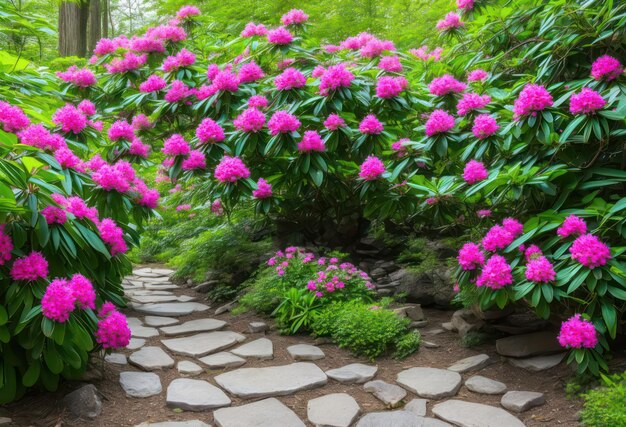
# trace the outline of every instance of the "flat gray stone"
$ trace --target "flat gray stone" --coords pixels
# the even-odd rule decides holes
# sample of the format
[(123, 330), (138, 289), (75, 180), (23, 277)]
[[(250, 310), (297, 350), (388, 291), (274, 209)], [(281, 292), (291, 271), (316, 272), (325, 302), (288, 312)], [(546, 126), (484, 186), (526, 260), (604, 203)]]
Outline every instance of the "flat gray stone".
[(167, 339), (161, 341), (164, 346), (175, 353), (195, 357), (199, 357), (225, 349), (245, 340), (243, 335), (230, 331), (214, 331), (216, 332), (203, 333), (187, 337)]
[(500, 408), (492, 406), (458, 400), (449, 400), (433, 406), (432, 411), (436, 416), (457, 426), (462, 427), (524, 427), (524, 424), (516, 417), (504, 410)]
[(302, 390), (312, 389), (327, 384), (327, 375), (313, 363), (305, 362), (299, 362), (287, 365), (258, 368), (242, 368), (219, 375), (214, 378), (216, 383), (233, 395), (244, 398), (249, 398), (286, 395)]
[(546, 370), (554, 367), (561, 363), (567, 353), (558, 353), (553, 355), (535, 356), (535, 357), (519, 359), (515, 358), (508, 358), (507, 361), (513, 366), (524, 369), (530, 371), (536, 372)]
[(0, 417), (0, 427), (7, 427), (11, 425), (13, 421), (11, 418), (7, 417)]
[(489, 356), (485, 354), (481, 354), (469, 357), (456, 362), (452, 366), (448, 367), (448, 370), (460, 373), (464, 373), (473, 370), (479, 369), (487, 365), (489, 360)]
[(157, 327), (168, 326), (173, 325), (179, 323), (179, 319), (174, 318), (170, 317), (156, 316), (145, 316), (144, 321), (148, 326)]
[(158, 330), (156, 328), (141, 326), (130, 326), (131, 330), (131, 335), (132, 337), (141, 338), (148, 338), (158, 336), (159, 334)]
[(260, 359), (265, 360), (273, 358), (273, 344), (270, 339), (265, 338), (261, 338), (242, 345), (230, 351), (234, 354), (241, 357), (247, 357)]
[[(139, 289), (130, 291), (130, 294), (135, 295), (139, 295), (143, 296), (148, 295), (168, 295), (170, 296), (175, 295), (170, 291), (149, 290), (148, 290), (141, 288)], [(151, 326), (155, 326), (157, 325), (153, 325)]]
[(155, 268), (151, 269), (151, 271), (156, 274), (159, 274), (163, 276), (168, 276), (168, 277), (174, 273), (175, 271), (171, 269), (163, 268)]
[(131, 338), (131, 339), (126, 349), (131, 350), (135, 350), (145, 345), (146, 341), (145, 339), (139, 338)]
[(397, 411), (375, 412), (364, 415), (357, 423), (355, 427), (424, 427), (424, 418), (417, 415), (411, 412), (402, 410)]
[(407, 394), (406, 390), (394, 384), (390, 384), (381, 380), (374, 380), (376, 381), (371, 381), (364, 384), (364, 390), (371, 393), (385, 404), (389, 408), (394, 408), (398, 406), (401, 401), (405, 398)]
[(428, 341), (422, 341), (421, 344), (422, 347), (429, 348), (439, 348), (440, 346), (441, 345)]
[(465, 381), (465, 386), (471, 391), (477, 393), (493, 395), (503, 394), (507, 391), (507, 387), (504, 383), (487, 378), (482, 376), (477, 375), (471, 377)]
[(359, 384), (364, 383), (370, 380), (375, 376), (378, 369), (377, 366), (371, 366), (357, 363), (344, 366), (340, 368), (328, 370), (326, 373), (329, 377), (341, 383), (349, 384), (351, 383), (355, 383)]
[(428, 335), (433, 336), (441, 334), (445, 332), (446, 332), (446, 330), (442, 328), (438, 327), (434, 327), (436, 328), (427, 329), (420, 332), (424, 335)]
[(306, 427), (294, 412), (275, 398), (271, 398), (236, 407), (218, 409), (213, 414), (215, 423), (219, 427)]
[(314, 360), (323, 359), (325, 356), (324, 352), (319, 348), (315, 346), (306, 344), (298, 344), (287, 347), (288, 352), (294, 360), (299, 361), (310, 361)]
[(250, 333), (259, 333), (267, 331), (269, 329), (268, 325), (264, 322), (252, 322), (248, 325), (248, 329)]
[(135, 317), (127, 317), (127, 323), (129, 327), (139, 327), (143, 325), (143, 324), (139, 318)]
[(498, 353), (504, 356), (520, 358), (538, 355), (556, 353), (561, 353), (563, 349), (558, 342), (556, 338), (556, 333), (551, 331), (543, 331), (534, 333), (512, 336), (496, 340), (496, 349)]
[(508, 410), (520, 413), (537, 406), (543, 405), (546, 401), (544, 393), (525, 391), (509, 391), (501, 398), (501, 405)]
[(147, 278), (152, 278), (161, 277), (161, 275), (157, 273), (153, 273), (150, 269), (139, 269), (133, 271), (133, 275), (138, 277)]
[(168, 387), (166, 401), (167, 406), (192, 411), (203, 411), (231, 405), (231, 400), (223, 391), (204, 380), (199, 380), (183, 378), (179, 378), (172, 381)]
[(162, 388), (159, 376), (157, 374), (149, 372), (135, 372), (129, 371), (120, 373), (120, 383), (127, 396), (132, 397), (149, 397), (161, 393)]
[(105, 356), (105, 361), (109, 363), (120, 365), (125, 365), (127, 364), (127, 360), (126, 355), (125, 355), (121, 353), (112, 353)]
[(134, 365), (148, 371), (174, 367), (175, 362), (174, 359), (167, 354), (164, 350), (156, 346), (147, 346), (133, 353), (129, 357), (129, 362)]
[(221, 352), (200, 358), (199, 361), (208, 366), (212, 369), (218, 369), (231, 368), (238, 367), (246, 363), (246, 360), (240, 357), (228, 352)]
[(153, 423), (142, 423), (135, 426), (136, 427), (211, 427), (210, 425), (203, 422), (199, 420), (190, 420), (186, 421), (168, 421)]
[(427, 403), (430, 401), (426, 399), (413, 399), (408, 403), (404, 406), (404, 410), (411, 412), (419, 416), (425, 416), (427, 412)]
[(194, 312), (199, 312), (208, 310), (210, 307), (204, 304), (193, 302), (171, 302), (169, 303), (162, 303), (146, 304), (136, 307), (136, 310), (148, 314), (153, 315), (172, 316), (176, 317), (181, 316), (188, 315)]
[(178, 297), (178, 301), (182, 302), (186, 302), (195, 301), (196, 299), (196, 298), (191, 296), (185, 295), (181, 295)]
[(179, 301), (177, 295), (134, 295), (132, 298), (133, 301), (143, 304), (151, 303), (174, 302)]
[(193, 376), (201, 374), (204, 370), (197, 364), (190, 361), (183, 360), (177, 363), (177, 369), (180, 374), (184, 376)]
[(360, 407), (353, 397), (345, 393), (334, 393), (310, 400), (307, 405), (307, 417), (311, 423), (319, 427), (350, 427), (360, 412)]
[(82, 418), (94, 419), (100, 415), (102, 411), (102, 403), (96, 387), (92, 384), (87, 384), (72, 392), (65, 396), (63, 400), (65, 404), (72, 414), (77, 417)]
[(409, 390), (417, 394), (418, 396), (426, 398), (439, 399), (456, 395), (461, 385), (462, 379), (459, 373), (447, 370), (433, 368), (419, 367), (407, 369), (397, 374), (397, 382)]
[(188, 321), (179, 325), (169, 326), (160, 328), (161, 332), (168, 336), (174, 336), (187, 334), (191, 333), (206, 332), (218, 330), (224, 327), (227, 323), (221, 320), (208, 318), (204, 319), (200, 319)]

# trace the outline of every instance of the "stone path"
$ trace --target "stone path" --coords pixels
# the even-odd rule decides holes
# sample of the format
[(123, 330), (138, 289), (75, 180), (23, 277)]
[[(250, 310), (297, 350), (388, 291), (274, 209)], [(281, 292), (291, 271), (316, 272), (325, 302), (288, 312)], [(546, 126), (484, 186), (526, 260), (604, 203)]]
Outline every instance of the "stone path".
[[(447, 367), (404, 366), (393, 383), (376, 378), (378, 367), (370, 364), (354, 363), (324, 371), (316, 364), (327, 357), (318, 346), (301, 343), (278, 349), (288, 355), (288, 359), (274, 362), (276, 346), (269, 337), (250, 338), (229, 329), (228, 323), (211, 317), (210, 307), (181, 292), (178, 286), (168, 281), (172, 270), (141, 268), (125, 279), (123, 285), (132, 307), (140, 316), (129, 319), (133, 337), (130, 346), (124, 351), (107, 355), (105, 361), (122, 367), (119, 382), (128, 399), (140, 399), (157, 395), (162, 396), (162, 405), (181, 411), (197, 412), (192, 420), (148, 422), (136, 425), (144, 427), (201, 427), (213, 424), (219, 427), (298, 427), (307, 425), (337, 427), (409, 427), (418, 426), (443, 427), (448, 426), (515, 427), (524, 425), (515, 414), (545, 403), (545, 395), (531, 391), (507, 391), (510, 385), (479, 375), (480, 370), (491, 363), (507, 363), (491, 360), (485, 353), (462, 359)], [(546, 338), (545, 333), (526, 338), (522, 335), (498, 341), (498, 350), (511, 365), (530, 370), (541, 370), (559, 363), (563, 358), (557, 347), (539, 345)], [(339, 388), (324, 392), (330, 383), (358, 385), (381, 401), (389, 410), (381, 412), (370, 412), (350, 394), (333, 392)], [(277, 397), (292, 395), (311, 389), (318, 389), (320, 396), (306, 401), (306, 419), (302, 419)], [(456, 398), (463, 385), (473, 392), (488, 395), (501, 395), (501, 407), (463, 401)], [(250, 333), (263, 334), (269, 327), (259, 321), (249, 324)], [(430, 339), (444, 330), (440, 328), (423, 331), (423, 335)], [(262, 367), (246, 367), (246, 362), (263, 361)], [(192, 314), (197, 318), (185, 321), (185, 317)], [(178, 374), (174, 380), (166, 371)], [(427, 347), (436, 348), (438, 344), (433, 343)]]

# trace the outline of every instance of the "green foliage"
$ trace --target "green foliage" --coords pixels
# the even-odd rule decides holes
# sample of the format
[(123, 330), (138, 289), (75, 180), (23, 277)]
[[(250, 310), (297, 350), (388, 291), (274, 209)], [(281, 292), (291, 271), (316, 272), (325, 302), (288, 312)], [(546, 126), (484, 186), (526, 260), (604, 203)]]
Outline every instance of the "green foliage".
[(323, 306), (323, 301), (316, 297), (314, 293), (303, 287), (300, 288), (290, 288), (281, 295), (281, 301), (272, 314), (276, 319), (281, 328), (282, 332), (288, 334), (295, 334), (301, 331), (309, 331), (315, 318)]
[(610, 376), (603, 376), (603, 385), (597, 389), (591, 390), (583, 394), (584, 402), (583, 409), (581, 413), (582, 422), (585, 426), (594, 427), (604, 427), (621, 426), (626, 425), (626, 407), (623, 402), (626, 402), (626, 372)]

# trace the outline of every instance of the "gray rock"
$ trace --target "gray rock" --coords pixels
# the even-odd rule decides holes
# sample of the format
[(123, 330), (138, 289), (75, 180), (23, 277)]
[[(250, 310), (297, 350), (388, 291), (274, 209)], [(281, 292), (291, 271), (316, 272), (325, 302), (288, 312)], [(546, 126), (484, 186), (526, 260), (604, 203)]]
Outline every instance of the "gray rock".
[(178, 297), (178, 301), (183, 302), (188, 302), (196, 300), (196, 298), (191, 296), (185, 295), (181, 295)]
[(235, 305), (235, 303), (234, 301), (219, 307), (215, 310), (215, 315), (224, 314), (222, 313), (230, 312)]
[(353, 397), (345, 393), (334, 393), (310, 400), (307, 405), (307, 416), (310, 422), (316, 426), (321, 427), (350, 427), (360, 412), (360, 407)]
[(325, 356), (324, 352), (316, 346), (305, 344), (298, 344), (287, 347), (288, 352), (294, 360), (299, 361), (310, 361), (314, 360), (323, 359)]
[(145, 345), (146, 341), (145, 339), (139, 338), (131, 338), (131, 339), (126, 349), (130, 350), (134, 350), (140, 348)]
[(149, 423), (145, 422), (135, 426), (136, 427), (211, 427), (210, 425), (203, 422), (199, 420), (189, 420), (187, 421), (168, 421), (153, 423)]
[(379, 279), (384, 276), (387, 275), (387, 271), (385, 269), (379, 268), (375, 268), (370, 272), (370, 276), (375, 279)]
[(489, 361), (489, 356), (485, 354), (481, 354), (473, 356), (460, 360), (447, 369), (459, 373), (464, 373), (473, 370), (479, 369), (487, 365)]
[(264, 322), (252, 322), (248, 324), (248, 329), (250, 333), (260, 333), (265, 332), (269, 329), (268, 325)]
[(441, 324), (441, 326), (444, 330), (452, 332), (456, 332), (456, 328), (454, 326), (451, 322), (445, 322)]
[(371, 381), (364, 384), (364, 390), (371, 393), (385, 404), (389, 408), (393, 408), (397, 407), (407, 394), (406, 390), (394, 384), (390, 384), (380, 380), (374, 380), (376, 381)]
[(418, 304), (407, 307), (405, 310), (406, 315), (412, 320), (415, 321), (423, 321), (426, 319), (425, 318), (421, 305)]
[(396, 271), (389, 275), (390, 281), (398, 281), (400, 285), (396, 288), (400, 292), (405, 292), (409, 301), (416, 302), (422, 304), (435, 304), (443, 306), (449, 306), (451, 301), (454, 296), (453, 287), (454, 282), (451, 269), (442, 263), (440, 266), (433, 268), (433, 270), (423, 273), (416, 273), (404, 268)]
[(174, 318), (170, 317), (156, 316), (145, 316), (144, 321), (148, 326), (157, 327), (168, 326), (173, 325), (179, 323), (179, 319)]
[(184, 376), (195, 376), (200, 374), (205, 371), (197, 364), (190, 361), (183, 360), (177, 363), (177, 369), (180, 374)]
[(360, 419), (356, 425), (356, 427), (424, 427), (424, 418), (417, 415), (411, 412), (402, 410), (397, 411), (375, 412), (366, 414)]
[(227, 323), (217, 319), (206, 318), (202, 319), (193, 320), (177, 325), (163, 327), (159, 329), (167, 336), (174, 336), (187, 334), (191, 333), (206, 332), (222, 329)]
[(427, 403), (430, 401), (426, 399), (413, 399), (408, 403), (404, 406), (404, 410), (411, 412), (419, 416), (425, 416), (427, 411)]
[(149, 372), (133, 372), (129, 371), (120, 373), (120, 383), (127, 396), (132, 397), (149, 397), (158, 394), (162, 391), (162, 388), (159, 376), (157, 374)]
[(231, 368), (238, 367), (246, 363), (246, 360), (240, 357), (236, 356), (231, 353), (227, 352), (220, 352), (199, 359), (199, 361), (208, 366), (212, 369), (216, 369)]
[(414, 321), (409, 324), (409, 328), (413, 329), (418, 328), (422, 328), (428, 325), (428, 321), (426, 320), (423, 320), (419, 321)]
[(431, 409), (436, 416), (457, 426), (462, 427), (524, 427), (524, 424), (517, 418), (501, 408), (475, 403), (458, 400), (449, 400), (436, 405)]
[(174, 302), (178, 301), (178, 297), (175, 295), (136, 295), (132, 297), (133, 302), (134, 301), (142, 304), (155, 303), (170, 302)]
[(544, 393), (525, 391), (509, 391), (501, 398), (501, 405), (508, 410), (520, 413), (537, 406), (543, 405), (546, 402)]
[(130, 328), (135, 327), (139, 327), (143, 325), (140, 319), (136, 317), (127, 317), (127, 323)]
[(404, 387), (422, 397), (426, 398), (439, 399), (447, 397), (455, 396), (461, 385), (462, 380), (460, 374), (452, 371), (433, 368), (418, 367), (405, 370), (398, 373), (396, 381)]
[(156, 370), (173, 367), (175, 363), (174, 359), (169, 356), (166, 352), (159, 347), (153, 346), (147, 346), (131, 354), (129, 358), (130, 363), (147, 371)]
[(370, 380), (376, 375), (378, 368), (377, 366), (371, 366), (357, 363), (344, 366), (343, 367), (326, 371), (327, 376), (341, 383), (349, 384), (351, 383), (355, 383), (359, 384), (364, 383)]
[(558, 353), (551, 355), (539, 356), (528, 358), (521, 359), (511, 358), (507, 358), (507, 361), (513, 366), (535, 372), (546, 370), (554, 367), (561, 363), (561, 362), (568, 353)]
[(140, 326), (131, 326), (131, 335), (132, 337), (141, 338), (148, 338), (158, 336), (159, 334), (158, 330), (156, 328)]
[(462, 338), (466, 336), (469, 332), (480, 330), (484, 326), (484, 322), (476, 317), (471, 310), (465, 309), (454, 311), (451, 320), (451, 324), (454, 330), (456, 330)]
[(305, 427), (305, 425), (294, 412), (275, 398), (271, 398), (236, 407), (218, 409), (213, 413), (215, 424), (220, 427)]
[(92, 384), (88, 384), (81, 387), (65, 396), (64, 403), (73, 415), (80, 418), (94, 419), (100, 415), (102, 411), (102, 403), (96, 387)]
[(12, 420), (11, 418), (7, 417), (0, 417), (0, 427), (6, 427), (11, 425), (13, 421)]
[(507, 387), (504, 383), (497, 381), (481, 376), (476, 375), (471, 377), (465, 381), (465, 386), (471, 391), (477, 393), (493, 395), (503, 394), (507, 391)]
[(206, 293), (212, 288), (218, 284), (219, 284), (219, 280), (210, 280), (212, 281), (207, 281), (199, 284), (194, 287), (194, 290), (199, 293)]
[(439, 348), (440, 346), (441, 345), (428, 341), (422, 341), (420, 345), (426, 348)]
[(120, 365), (126, 365), (127, 363), (127, 359), (125, 355), (121, 353), (112, 353), (105, 356), (105, 361), (109, 363)]
[(173, 302), (169, 303), (163, 303), (145, 304), (136, 308), (136, 310), (151, 315), (172, 316), (176, 317), (181, 316), (188, 315), (194, 312), (199, 312), (208, 310), (210, 307), (204, 304), (193, 302)]
[(192, 411), (202, 411), (231, 405), (231, 400), (223, 391), (204, 380), (199, 380), (183, 378), (179, 378), (172, 381), (168, 387), (166, 401), (167, 406)]
[(421, 331), (422, 334), (424, 335), (428, 335), (432, 336), (441, 334), (446, 332), (445, 329), (438, 327), (434, 327), (436, 328), (433, 328)]
[(559, 344), (556, 338), (556, 333), (552, 331), (543, 331), (529, 334), (519, 335), (498, 339), (496, 342), (496, 349), (498, 353), (504, 356), (521, 358), (538, 355), (562, 352), (562, 348)]
[(327, 384), (327, 377), (322, 370), (313, 363), (305, 362), (299, 362), (287, 365), (258, 368), (242, 368), (219, 375), (214, 378), (216, 383), (233, 395), (244, 398), (275, 396), (292, 394), (298, 391), (311, 389)]
[(230, 351), (234, 354), (238, 356), (243, 357), (255, 358), (263, 360), (272, 359), (273, 357), (273, 345), (272, 341), (266, 338), (261, 338), (242, 345)]
[(225, 349), (245, 340), (245, 336), (229, 331), (214, 331), (216, 332), (203, 333), (187, 337), (177, 338), (162, 340), (162, 344), (175, 353), (195, 357), (200, 357)]

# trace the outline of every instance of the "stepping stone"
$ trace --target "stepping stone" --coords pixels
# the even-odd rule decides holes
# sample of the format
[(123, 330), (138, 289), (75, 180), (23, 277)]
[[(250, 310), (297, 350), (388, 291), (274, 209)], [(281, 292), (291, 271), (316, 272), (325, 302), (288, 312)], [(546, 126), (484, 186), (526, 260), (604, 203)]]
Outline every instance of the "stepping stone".
[(287, 347), (287, 350), (293, 359), (299, 361), (309, 361), (321, 359), (325, 357), (324, 352), (316, 346), (305, 344), (298, 344)]
[(419, 416), (425, 416), (427, 412), (427, 404), (430, 400), (422, 399), (413, 399), (408, 403), (404, 406), (404, 410), (411, 412)]
[(159, 290), (161, 291), (178, 289), (180, 287), (179, 286), (171, 284), (146, 284), (145, 283), (144, 288), (150, 290)]
[(182, 295), (178, 297), (178, 301), (183, 302), (188, 302), (196, 300), (196, 298), (191, 296), (186, 295)]
[(396, 381), (409, 390), (424, 398), (441, 399), (441, 398), (455, 396), (461, 385), (462, 379), (459, 373), (447, 370), (433, 368), (419, 367), (415, 367), (398, 373)]
[(524, 427), (524, 424), (516, 417), (504, 410), (500, 408), (487, 405), (452, 399), (436, 405), (432, 408), (433, 413), (438, 417), (455, 425), (461, 427)]
[(141, 338), (131, 338), (131, 339), (126, 349), (131, 350), (135, 350), (141, 348), (146, 342), (146, 340)]
[(441, 345), (428, 341), (422, 341), (421, 344), (422, 347), (429, 348), (439, 348), (440, 346)]
[(142, 288), (141, 290), (134, 290), (130, 292), (133, 295), (143, 296), (150, 295), (171, 296), (175, 295), (172, 292), (168, 291), (150, 290), (146, 290)]
[(156, 328), (141, 326), (130, 326), (131, 330), (131, 335), (132, 337), (141, 338), (148, 338), (156, 336), (160, 335), (159, 334), (158, 330)]
[(159, 268), (158, 269), (154, 269), (150, 270), (154, 273), (157, 274), (164, 276), (169, 276), (175, 272), (175, 271), (171, 269)]
[(135, 372), (129, 371), (127, 372), (121, 372), (119, 381), (127, 396), (144, 398), (159, 394), (162, 390), (160, 379), (157, 374), (148, 372)]
[(205, 319), (200, 319), (188, 321), (179, 325), (169, 326), (160, 328), (161, 332), (168, 336), (173, 336), (201, 332), (207, 332), (223, 328), (227, 323), (221, 320), (207, 318)]
[(204, 370), (197, 364), (190, 361), (183, 360), (177, 363), (177, 369), (180, 374), (184, 376), (193, 376), (201, 374)]
[(273, 343), (269, 339), (265, 338), (261, 338), (256, 340), (242, 345), (230, 351), (234, 354), (241, 357), (250, 357), (257, 358), (262, 360), (273, 359)]
[(129, 327), (140, 327), (143, 325), (140, 319), (136, 317), (127, 317), (127, 323)]
[(397, 411), (377, 412), (367, 414), (360, 419), (356, 426), (357, 427), (424, 427), (424, 418), (417, 415), (411, 412), (402, 410)]
[(232, 354), (228, 352), (221, 352), (201, 358), (198, 360), (212, 369), (216, 369), (231, 368), (238, 367), (246, 363), (246, 360)]
[(215, 423), (219, 427), (306, 427), (294, 412), (275, 398), (271, 398), (236, 407), (218, 409), (213, 414)]
[(179, 319), (174, 318), (170, 317), (152, 316), (145, 316), (144, 321), (147, 325), (155, 327), (170, 326), (179, 323)]
[(210, 425), (203, 422), (199, 420), (191, 420), (187, 421), (169, 421), (154, 423), (144, 423), (136, 425), (135, 427), (211, 427)]
[(242, 368), (216, 376), (214, 379), (216, 383), (233, 395), (244, 398), (249, 398), (286, 395), (302, 390), (312, 389), (327, 384), (327, 377), (317, 365), (307, 362), (300, 362), (287, 365), (258, 368)]
[(504, 383), (497, 381), (481, 376), (476, 375), (471, 377), (465, 381), (465, 386), (471, 391), (477, 393), (493, 395), (503, 394), (507, 391), (507, 387)]
[(526, 357), (544, 354), (555, 353), (560, 353), (563, 349), (558, 342), (556, 338), (556, 333), (551, 331), (544, 331), (502, 338), (496, 341), (496, 349), (498, 353), (504, 356), (521, 358)]
[(178, 354), (195, 357), (199, 357), (225, 349), (245, 340), (243, 335), (230, 331), (217, 331), (215, 332), (203, 333), (187, 337), (162, 340), (162, 344), (170, 350)]
[(567, 353), (553, 354), (555, 355), (538, 356), (524, 359), (508, 358), (507, 361), (513, 366), (535, 372), (546, 370), (554, 367), (561, 363)]
[(175, 362), (166, 352), (159, 347), (153, 346), (147, 346), (149, 347), (144, 347), (136, 352), (132, 353), (129, 358), (130, 363), (143, 369), (148, 371), (166, 368), (170, 368), (174, 366)]
[(133, 275), (138, 277), (145, 278), (156, 278), (162, 276), (159, 274), (151, 272), (149, 269), (141, 269), (139, 270), (133, 271)]
[(394, 384), (390, 384), (380, 380), (374, 380), (376, 381), (371, 381), (364, 384), (364, 390), (371, 393), (385, 404), (389, 408), (394, 408), (406, 397), (407, 393), (404, 389)]
[(269, 329), (268, 325), (264, 322), (252, 322), (248, 325), (248, 329), (250, 333), (259, 333), (267, 331)]
[(432, 336), (441, 334), (445, 332), (446, 332), (446, 330), (442, 328), (431, 328), (420, 332), (424, 335), (428, 335)]
[(310, 400), (307, 405), (307, 416), (310, 422), (316, 426), (339, 427), (350, 427), (360, 412), (360, 408), (354, 398), (345, 393), (334, 393)]
[(179, 378), (172, 381), (168, 387), (166, 401), (167, 406), (192, 411), (202, 411), (231, 405), (231, 400), (223, 391), (204, 380), (199, 380), (183, 378)]
[(448, 368), (448, 370), (460, 373), (464, 373), (473, 370), (479, 369), (483, 367), (487, 364), (489, 360), (489, 356), (485, 354), (480, 354), (478, 355), (469, 357), (461, 360), (457, 362)]
[(125, 355), (121, 353), (112, 353), (105, 356), (105, 361), (109, 363), (120, 365), (126, 365), (127, 363), (127, 359)]
[(543, 405), (546, 401), (544, 393), (525, 391), (509, 391), (501, 398), (501, 405), (508, 410), (520, 413), (532, 408)]
[(143, 304), (152, 303), (169, 302), (173, 302), (178, 301), (178, 297), (174, 295), (137, 295), (132, 297), (132, 300)]
[(357, 363), (344, 366), (340, 368), (328, 370), (326, 373), (329, 377), (341, 383), (348, 384), (355, 383), (359, 384), (364, 383), (372, 379), (376, 374), (377, 370), (377, 366), (371, 366)]
[(181, 316), (188, 315), (194, 312), (205, 311), (209, 309), (209, 306), (195, 302), (173, 302), (169, 303), (163, 303), (145, 304), (136, 308), (136, 310), (144, 313), (153, 315), (172, 316), (176, 317)]

